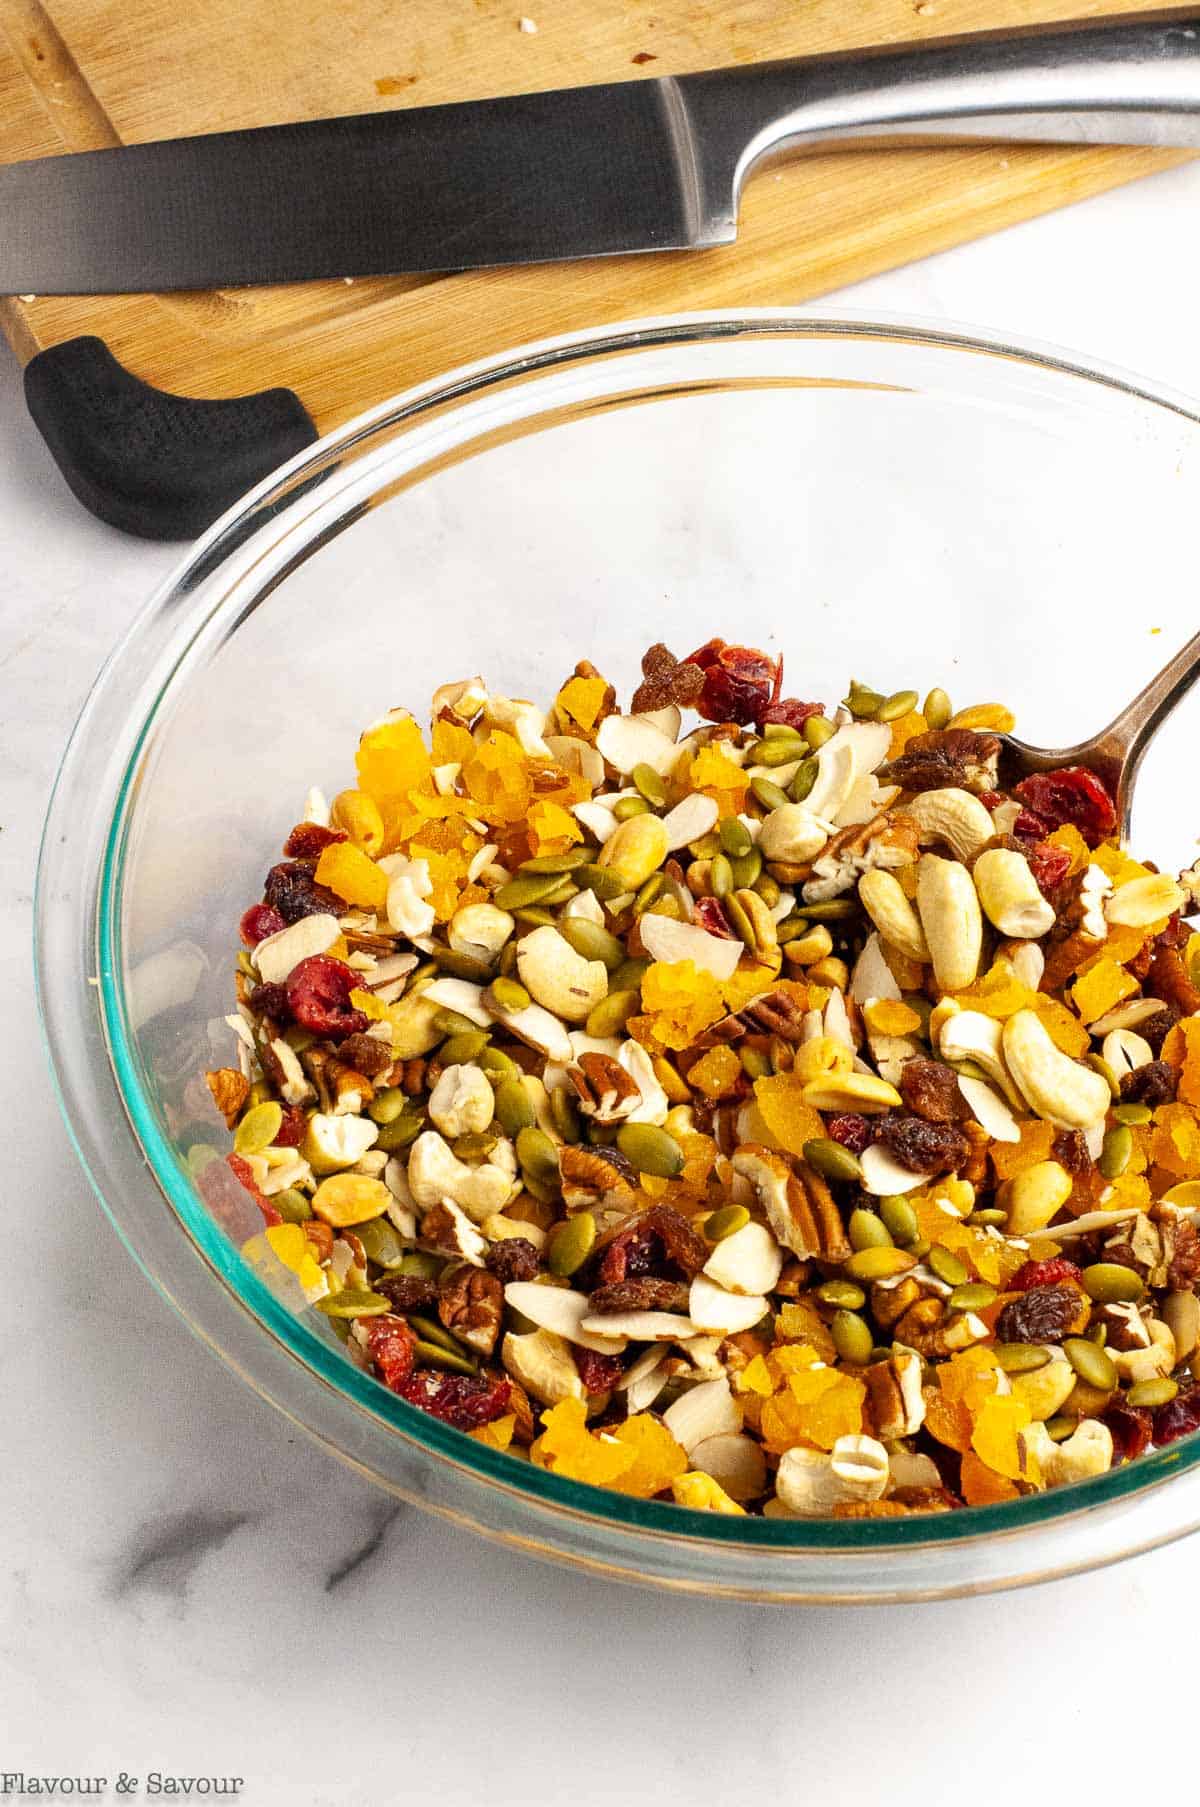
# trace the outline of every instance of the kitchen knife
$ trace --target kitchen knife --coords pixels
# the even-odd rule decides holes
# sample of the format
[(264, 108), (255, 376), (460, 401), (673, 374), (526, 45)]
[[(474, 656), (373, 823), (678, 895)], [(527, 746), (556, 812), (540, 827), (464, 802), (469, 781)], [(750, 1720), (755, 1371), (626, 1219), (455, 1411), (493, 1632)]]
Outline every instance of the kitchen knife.
[(668, 77), (211, 134), (25, 162), (0, 169), (0, 293), (149, 291), (462, 268), (721, 245), (736, 238), (738, 198), (747, 175), (772, 153), (844, 144), (977, 140), (1200, 146), (1200, 12), (1182, 10), (1024, 32), (989, 34)]

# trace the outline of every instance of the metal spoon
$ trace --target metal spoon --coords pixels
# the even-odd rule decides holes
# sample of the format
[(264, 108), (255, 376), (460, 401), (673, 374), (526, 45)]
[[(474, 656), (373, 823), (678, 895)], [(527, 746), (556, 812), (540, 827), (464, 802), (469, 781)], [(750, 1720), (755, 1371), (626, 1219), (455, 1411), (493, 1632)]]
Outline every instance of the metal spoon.
[(1198, 632), (1108, 725), (1087, 739), (1067, 748), (1051, 749), (1033, 746), (1011, 735), (1002, 735), (1001, 758), (1009, 785), (1028, 775), (1075, 765), (1088, 766), (1102, 780), (1115, 798), (1119, 833), (1125, 839), (1129, 830), (1133, 791), (1141, 761), (1155, 732), (1200, 677), (1200, 636)]

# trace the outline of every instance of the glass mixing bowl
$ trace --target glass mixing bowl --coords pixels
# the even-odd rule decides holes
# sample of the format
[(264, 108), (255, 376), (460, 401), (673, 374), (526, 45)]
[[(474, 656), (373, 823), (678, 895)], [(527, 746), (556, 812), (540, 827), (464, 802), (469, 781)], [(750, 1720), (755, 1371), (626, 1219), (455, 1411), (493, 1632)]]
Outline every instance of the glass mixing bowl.
[[(396, 703), (423, 714), (438, 683), (480, 671), (497, 690), (548, 700), (579, 657), (591, 657), (628, 696), (645, 646), (662, 639), (681, 655), (714, 634), (785, 652), (789, 692), (836, 699), (851, 672), (887, 691), (943, 683), (960, 703), (1006, 699), (1028, 739), (1065, 746), (1106, 720), (1195, 627), (1190, 581), (1200, 500), (1200, 414), (1193, 403), (1042, 348), (1001, 344), (922, 325), (763, 312), (656, 320), (555, 340), (455, 373), (376, 408), (298, 457), (213, 527), (155, 596), (102, 672), (69, 746), (49, 815), (40, 870), (37, 961), (46, 1032), (70, 1133), (103, 1205), (136, 1261), (210, 1347), (321, 1443), (392, 1492), (509, 1543), (602, 1573), (717, 1594), (783, 1601), (900, 1600), (982, 1590), (1095, 1566), (1182, 1534), (1200, 1522), (1200, 1437), (1071, 1489), (925, 1519), (814, 1523), (719, 1517), (623, 1498), (517, 1462), (423, 1416), (352, 1365), (325, 1323), (252, 1271), (198, 1198), (184, 1155), (189, 1144), (224, 1141), (197, 1076), (228, 1058), (235, 929), (314, 781), (332, 793), (349, 782), (358, 730)], [(1139, 780), (1138, 847), (1168, 868), (1191, 862), (1197, 817), (1176, 777), (1197, 721), (1186, 705), (1152, 749)]]

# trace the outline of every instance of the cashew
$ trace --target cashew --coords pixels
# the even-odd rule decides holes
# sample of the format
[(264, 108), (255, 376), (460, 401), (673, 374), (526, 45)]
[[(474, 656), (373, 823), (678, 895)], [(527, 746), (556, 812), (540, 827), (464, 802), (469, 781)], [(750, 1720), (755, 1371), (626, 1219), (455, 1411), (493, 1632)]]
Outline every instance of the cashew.
[(1104, 902), (1104, 916), (1111, 925), (1145, 927), (1164, 921), (1187, 904), (1188, 899), (1180, 885), (1166, 874), (1152, 874), (1126, 882), (1116, 887)]
[(982, 917), (976, 889), (966, 866), (926, 852), (919, 859), (917, 873), (917, 907), (938, 986), (949, 993), (969, 987), (977, 975), (982, 945)]
[(410, 1151), (407, 1172), (410, 1189), (417, 1205), (427, 1209), (447, 1199), (460, 1206), (477, 1222), (502, 1209), (514, 1188), (511, 1176), (492, 1161), (470, 1166), (458, 1160), (441, 1135), (434, 1129), (417, 1136)]
[(501, 1349), (503, 1365), (526, 1391), (545, 1405), (554, 1405), (571, 1398), (583, 1399), (585, 1395), (583, 1384), (568, 1345), (562, 1337), (543, 1328), (527, 1334), (507, 1333)]
[(306, 917), (261, 940), (250, 954), (263, 982), (282, 983), (301, 960), (313, 955), (325, 953), (341, 933), (337, 916), (327, 912), (320, 912)]
[(1108, 1084), (1101, 1074), (1078, 1063), (1058, 1049), (1034, 1010), (1019, 1010), (1002, 1028), (1002, 1050), (1011, 1077), (1035, 1114), (1065, 1130), (1085, 1130), (1104, 1120), (1112, 1099)]
[(876, 1439), (862, 1434), (838, 1437), (831, 1453), (799, 1447), (790, 1448), (781, 1456), (776, 1477), (776, 1494), (790, 1512), (802, 1517), (827, 1517), (838, 1504), (874, 1501), (883, 1495), (889, 1479), (888, 1451)]
[(1102, 868), (1093, 863), (1086, 868), (1081, 881), (1080, 900), (1082, 907), (1081, 930), (1086, 935), (1100, 941), (1106, 938), (1108, 925), (1104, 907), (1108, 896), (1112, 891), (1112, 881)]
[(1024, 1373), (1013, 1374), (1010, 1378), (1011, 1393), (1028, 1407), (1034, 1420), (1041, 1423), (1052, 1417), (1061, 1407), (1074, 1389), (1078, 1377), (1070, 1362), (1056, 1350), (1052, 1358), (1040, 1368)]
[(742, 1409), (732, 1395), (727, 1377), (723, 1374), (719, 1379), (703, 1382), (684, 1393), (663, 1413), (663, 1423), (689, 1456), (699, 1444), (712, 1437), (739, 1433), (742, 1428)]
[(1014, 849), (990, 848), (979, 855), (973, 870), (973, 876), (979, 899), (988, 918), (1003, 936), (1020, 939), (1037, 939), (1049, 931), (1056, 919), (1054, 908), (1040, 891), (1026, 856)]
[(1036, 1422), (1028, 1426), (1023, 1433), (1027, 1449), (1036, 1458), (1046, 1485), (1052, 1487), (1067, 1484), (1107, 1472), (1112, 1465), (1113, 1447), (1111, 1431), (1097, 1419), (1081, 1419), (1072, 1436), (1056, 1445), (1041, 1422)]
[(596, 747), (606, 762), (622, 775), (627, 775), (639, 764), (648, 764), (661, 776), (668, 775), (679, 756), (679, 749), (674, 739), (648, 718), (611, 714), (601, 722), (596, 734)]
[(465, 1134), (478, 1134), (487, 1128), (492, 1121), (495, 1095), (492, 1087), (483, 1071), (475, 1065), (453, 1064), (443, 1069), (428, 1100), (429, 1116), (438, 1130), (446, 1137), (453, 1138)]
[(1133, 1384), (1169, 1375), (1177, 1364), (1177, 1352), (1174, 1335), (1167, 1323), (1154, 1317), (1143, 1320), (1150, 1339), (1148, 1346), (1125, 1351), (1109, 1350), (1121, 1377)]
[(904, 808), (903, 813), (916, 823), (920, 845), (926, 845), (940, 841), (948, 846), (958, 860), (965, 862), (974, 858), (994, 837), (996, 830), (990, 813), (977, 797), (965, 790), (954, 787), (927, 791), (917, 795)]
[(514, 932), (515, 919), (507, 912), (487, 902), (467, 906), (457, 911), (449, 923), (447, 934), (449, 945), (455, 951), (486, 962), (494, 960)]
[(317, 1175), (328, 1175), (354, 1166), (374, 1144), (378, 1136), (378, 1127), (368, 1118), (345, 1115), (333, 1115), (318, 1112), (309, 1117), (301, 1152)]
[(517, 966), (521, 981), (536, 1001), (564, 1021), (582, 1022), (607, 995), (609, 982), (607, 969), (601, 961), (590, 961), (577, 953), (555, 927), (544, 924), (522, 939), (517, 948)]
[(546, 720), (544, 712), (525, 699), (511, 699), (496, 695), (486, 695), (483, 702), (483, 718), (489, 725), (500, 728), (514, 735), (526, 755), (532, 757), (550, 757), (550, 751), (543, 737)]
[(930, 960), (930, 951), (921, 923), (898, 881), (892, 873), (879, 868), (872, 868), (863, 874), (859, 882), (859, 896), (864, 907), (883, 939), (899, 948), (909, 958), (924, 963)]
[(1003, 1026), (1000, 1022), (977, 1011), (944, 1008), (953, 1000), (945, 1000), (930, 1015), (930, 1039), (943, 1059), (949, 1062), (969, 1060), (977, 1064), (1013, 1105), (1022, 1106), (1023, 1102), (1015, 1088), (1004, 1061), (1002, 1051)]
[(411, 939), (429, 934), (436, 917), (433, 907), (426, 901), (432, 890), (428, 861), (424, 859), (409, 859), (400, 855), (392, 855), (379, 863), (388, 877), (386, 914), (389, 927)]
[(764, 820), (757, 843), (765, 860), (802, 865), (813, 859), (826, 844), (830, 836), (807, 804), (789, 803), (770, 812)]
[(453, 717), (460, 723), (466, 725), (475, 719), (489, 699), (487, 687), (481, 677), (477, 676), (464, 680), (449, 682), (436, 689), (431, 700), (431, 718), (436, 721), (447, 715)]
[(1154, 1059), (1152, 1047), (1145, 1039), (1128, 1028), (1109, 1030), (1102, 1043), (1102, 1057), (1113, 1070), (1119, 1080), (1130, 1072), (1150, 1063)]
[(997, 1206), (1007, 1211), (1007, 1230), (1010, 1235), (1025, 1236), (1037, 1233), (1050, 1223), (1071, 1195), (1073, 1184), (1071, 1177), (1058, 1161), (1048, 1160), (1033, 1164), (1004, 1183), (997, 1193)]
[(1174, 1340), (1177, 1362), (1188, 1361), (1200, 1344), (1200, 1300), (1193, 1291), (1174, 1290), (1168, 1294), (1163, 1306), (1163, 1320), (1171, 1332)]

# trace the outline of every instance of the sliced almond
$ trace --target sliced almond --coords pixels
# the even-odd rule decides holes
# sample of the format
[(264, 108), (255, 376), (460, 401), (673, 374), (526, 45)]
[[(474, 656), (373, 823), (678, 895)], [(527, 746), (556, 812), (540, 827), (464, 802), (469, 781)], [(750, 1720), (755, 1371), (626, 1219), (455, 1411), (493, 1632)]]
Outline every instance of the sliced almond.
[(688, 795), (662, 818), (668, 837), (668, 849), (673, 851), (700, 839), (715, 827), (719, 813), (717, 802), (703, 793), (697, 792)]
[(513, 1281), (505, 1286), (505, 1303), (541, 1328), (552, 1331), (566, 1340), (600, 1353), (619, 1354), (625, 1346), (625, 1336), (615, 1331), (599, 1333), (584, 1326), (590, 1310), (588, 1296), (570, 1289), (529, 1282)]
[(713, 936), (698, 926), (648, 912), (640, 918), (639, 931), (644, 948), (652, 960), (667, 963), (692, 961), (698, 969), (706, 971), (722, 981), (730, 978), (736, 969), (743, 950), (742, 942)]
[(711, 1437), (740, 1431), (742, 1427), (742, 1410), (732, 1395), (727, 1377), (723, 1376), (687, 1389), (663, 1414), (663, 1423), (689, 1456), (696, 1445)]
[(637, 1310), (622, 1313), (598, 1314), (583, 1319), (583, 1330), (595, 1339), (595, 1347), (615, 1335), (623, 1348), (625, 1339), (650, 1342), (668, 1342), (681, 1339), (686, 1340), (695, 1334), (695, 1327), (688, 1318), (673, 1313)]
[(868, 937), (855, 963), (850, 986), (850, 995), (860, 1006), (878, 1000), (899, 1001), (903, 994), (884, 956), (877, 930)]
[(482, 1002), (482, 986), (470, 981), (442, 975), (434, 980), (419, 994), (423, 999), (440, 1007), (450, 1009), (467, 1018), (479, 1027), (488, 1027), (493, 1019), (492, 1014)]
[(563, 1024), (551, 1012), (534, 1003), (517, 1012), (495, 1012), (497, 1019), (519, 1039), (546, 1055), (549, 1060), (563, 1064), (569, 1063), (573, 1057), (571, 1041)]
[(616, 1384), (616, 1390), (626, 1392), (628, 1410), (632, 1414), (647, 1409), (660, 1394), (669, 1377), (666, 1370), (667, 1350), (666, 1345), (656, 1344), (643, 1351), (623, 1374)]
[(605, 718), (597, 731), (596, 746), (606, 762), (623, 775), (630, 773), (638, 764), (646, 764), (661, 776), (667, 775), (675, 764), (678, 754), (677, 743), (652, 721), (642, 717), (614, 714)]
[(750, 1328), (762, 1319), (767, 1309), (767, 1299), (760, 1295), (741, 1295), (728, 1291), (701, 1272), (692, 1282), (689, 1297), (689, 1317), (699, 1330), (733, 1334)]
[(617, 819), (611, 808), (603, 802), (594, 799), (575, 804), (571, 811), (599, 844), (604, 845), (614, 833), (618, 824)]
[(1017, 1119), (1000, 1093), (985, 1081), (961, 1075), (958, 1082), (960, 1091), (970, 1108), (975, 1119), (994, 1141), (1018, 1143), (1022, 1137)]
[(319, 912), (304, 918), (261, 940), (253, 950), (251, 957), (264, 983), (283, 983), (302, 959), (327, 952), (341, 933), (338, 918), (331, 913)]
[(927, 1176), (911, 1171), (895, 1160), (882, 1144), (876, 1143), (868, 1147), (860, 1157), (863, 1189), (873, 1196), (900, 1195), (913, 1190), (924, 1183)]
[(728, 1291), (749, 1296), (765, 1295), (772, 1290), (782, 1270), (783, 1258), (778, 1244), (767, 1228), (751, 1221), (717, 1243), (703, 1270), (709, 1278)]
[(707, 1438), (688, 1451), (693, 1469), (711, 1476), (731, 1498), (740, 1503), (756, 1498), (767, 1489), (767, 1465), (761, 1446), (752, 1438), (742, 1433), (727, 1433)]

